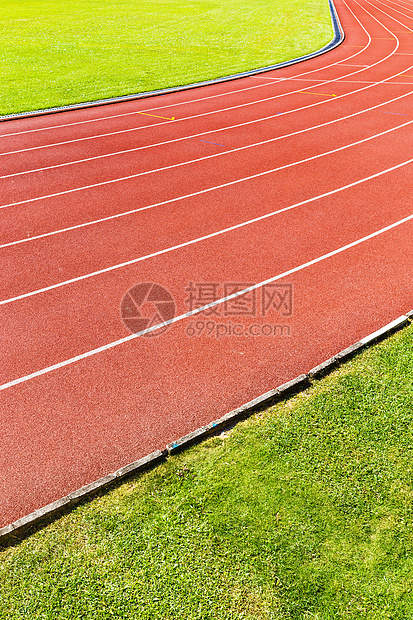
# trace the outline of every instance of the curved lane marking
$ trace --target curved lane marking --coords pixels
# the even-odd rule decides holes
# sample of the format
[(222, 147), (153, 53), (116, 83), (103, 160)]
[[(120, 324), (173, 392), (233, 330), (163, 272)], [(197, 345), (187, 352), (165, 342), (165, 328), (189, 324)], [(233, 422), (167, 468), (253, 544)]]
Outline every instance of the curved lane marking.
[(80, 276), (52, 285), (0, 301), (0, 306), (4, 305), (42, 293), (53, 290), (106, 273), (174, 251), (227, 233), (250, 225), (298, 207), (312, 202), (338, 193), (403, 167), (413, 162), (413, 158), (406, 161), (374, 174), (336, 189), (299, 202), (279, 210), (271, 212), (212, 233), (154, 252), (150, 254), (133, 259)]
[[(408, 122), (367, 138), (361, 140), (330, 151), (319, 154), (303, 160), (293, 162), (277, 168), (272, 169), (222, 184), (173, 198), (109, 216), (86, 222), (69, 227), (14, 241), (0, 245), (0, 249), (40, 239), (94, 225), (150, 209), (186, 199), (227, 187), (272, 173), (282, 169), (286, 168), (342, 150), (387, 133), (398, 129), (411, 123)], [(358, 112), (341, 118), (333, 120), (320, 125), (265, 141), (259, 145), (291, 136), (318, 128), (362, 114)], [(367, 112), (412, 95), (412, 93), (406, 94), (364, 110), (363, 113)], [(247, 148), (250, 148), (257, 145), (252, 144)]]
[[(374, 238), (403, 224), (413, 220), (413, 214), (406, 217), (372, 233), (300, 265), (259, 283), (213, 302), (164, 322), (161, 326), (164, 326), (172, 324), (199, 313), (224, 302), (276, 281), (298, 272), (306, 268), (314, 265)], [(58, 363), (35, 372), (0, 385), (0, 391), (4, 390), (17, 385), (88, 358), (133, 340), (145, 334), (159, 329), (160, 325), (156, 325), (136, 333)]]

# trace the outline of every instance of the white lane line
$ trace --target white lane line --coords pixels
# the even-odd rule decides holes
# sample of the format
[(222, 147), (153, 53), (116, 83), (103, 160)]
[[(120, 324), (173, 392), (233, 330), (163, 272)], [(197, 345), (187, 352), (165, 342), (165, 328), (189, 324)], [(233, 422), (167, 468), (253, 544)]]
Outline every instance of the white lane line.
[[(372, 4), (370, 1), (366, 3), (372, 6), (379, 11), (397, 23), (404, 28), (408, 29), (408, 31), (395, 32), (392, 34), (408, 34), (410, 30), (407, 25), (397, 20), (389, 13), (387, 13), (381, 9), (376, 5)], [(404, 17), (411, 20), (413, 18), (408, 15), (389, 6), (389, 4), (384, 3), (377, 0), (378, 3), (386, 7), (389, 11), (393, 11), (400, 14)], [(398, 6), (402, 6), (400, 3)], [(410, 10), (406, 6), (407, 10)], [(393, 4), (395, 3), (390, 3)]]
[[(389, 5), (389, 4), (384, 3), (379, 0), (376, 0), (377, 3), (380, 4), (388, 9), (397, 13), (408, 19), (412, 20), (413, 18), (410, 16), (390, 6)], [(388, 14), (390, 18), (392, 18), (390, 14)], [(381, 10), (378, 8), (377, 6), (378, 10)], [(385, 12), (383, 11), (382, 11), (383, 13)]]
[(413, 10), (413, 5), (411, 2), (410, 4), (405, 2), (403, 2), (400, 0), (397, 3), (390, 0), (389, 0), (387, 4), (388, 5), (394, 5), (399, 7), (403, 7), (408, 10), (411, 11)]
[(185, 242), (127, 261), (80, 276), (52, 285), (0, 301), (0, 306), (4, 305), (42, 293), (53, 290), (125, 267), (192, 245), (256, 223), (270, 218), (278, 214), (289, 211), (295, 208), (341, 192), (401, 168), (412, 163), (413, 158), (406, 161), (364, 178), (336, 189), (305, 200), (276, 211), (271, 212), (243, 222)]
[[(372, 84), (376, 85), (379, 83), (367, 80), (341, 80), (340, 83), (363, 84)], [(397, 85), (405, 85), (410, 86), (412, 82), (401, 82), (389, 81), (382, 85), (390, 85), (388, 86)], [(391, 77), (393, 78), (388, 78), (394, 80), (395, 78), (396, 77)], [(307, 80), (305, 81), (309, 81), (311, 80)]]
[[(377, 5), (373, 4), (367, 0), (366, 1), (367, 5), (368, 4), (378, 11), (404, 28), (405, 28), (411, 32), (411, 29), (405, 24), (401, 22), (394, 17), (388, 13), (387, 13), (378, 7)], [(398, 13), (404, 17), (411, 20), (412, 18), (409, 16), (401, 12), (391, 8), (384, 4), (388, 9)], [(389, 30), (383, 25), (384, 29), (385, 27), (394, 37), (396, 33), (392, 32)], [(383, 4), (380, 0), (376, 0), (381, 4)]]
[[(6, 208), (23, 204), (32, 203), (46, 199), (69, 194), (93, 188), (112, 184), (128, 180), (158, 172), (177, 168), (194, 163), (222, 156), (229, 155), (237, 151), (245, 150), (264, 143), (258, 143), (218, 153), (191, 160), (187, 160), (183, 162), (160, 168), (150, 170), (100, 182), (66, 190), (47, 195), (44, 195), (11, 203), (0, 205), (0, 209)], [(333, 100), (337, 100), (341, 98), (372, 87), (371, 85), (346, 94), (337, 96)], [(286, 137), (282, 136), (277, 138), (268, 140), (269, 142)], [(301, 130), (297, 133), (303, 133), (308, 130)], [(327, 100), (325, 100), (314, 105), (319, 105)], [(386, 78), (386, 81), (392, 78)], [(360, 114), (365, 111), (356, 113)]]
[(276, 281), (282, 279), (346, 251), (389, 231), (403, 224), (413, 220), (413, 214), (365, 236), (286, 271), (273, 277), (269, 278), (235, 293), (173, 318), (159, 325), (154, 326), (104, 345), (29, 374), (0, 385), (0, 391), (2, 391), (46, 374), (107, 351), (128, 342), (162, 327), (176, 323), (218, 305)]
[[(34, 236), (25, 238), (0, 245), (0, 249), (33, 241), (101, 223), (168, 204), (227, 187), (272, 173), (310, 160), (319, 158), (332, 153), (349, 148), (362, 142), (370, 140), (410, 124), (412, 120), (403, 124), (361, 140), (330, 151), (319, 154), (306, 159), (293, 162), (289, 164), (235, 180), (233, 181), (181, 196), (116, 214), (64, 228)], [(331, 121), (296, 132), (268, 140), (260, 144), (276, 141), (288, 137), (314, 130), (361, 114), (360, 111), (339, 119), (335, 119)], [(412, 93), (407, 93), (384, 103), (378, 104), (363, 111), (363, 113), (371, 111), (396, 101), (412, 95)], [(255, 145), (250, 145), (242, 148), (250, 148)]]
[[(412, 83), (410, 82), (389, 81), (386, 85), (392, 86), (395, 85), (411, 86)], [(367, 83), (364, 81), (349, 81), (345, 80), (342, 82), (355, 83)]]
[[(142, 146), (90, 157), (40, 168), (23, 171), (0, 176), (0, 179), (3, 179), (31, 174), (88, 162), (134, 152), (185, 140), (193, 139), (212, 132), (208, 131), (158, 143), (154, 143), (148, 146)], [(347, 116), (338, 118), (323, 124), (318, 125), (274, 138), (225, 151), (218, 154), (213, 154), (200, 158), (183, 162), (162, 168), (154, 169), (137, 174), (137, 176), (168, 169), (171, 167), (176, 167), (212, 158), (219, 155), (229, 154), (253, 147), (262, 145), (277, 140), (302, 133), (317, 128), (357, 115), (362, 114), (366, 111), (374, 109), (385, 104), (380, 104)], [(269, 117), (259, 119), (236, 125), (219, 130), (221, 131), (232, 129), (237, 127), (255, 123), (292, 113), (298, 110), (306, 108), (300, 108), (283, 113), (278, 113)], [(18, 202), (4, 205), (0, 205), (0, 209), (10, 206), (14, 206), (21, 203)], [(410, 92), (402, 96), (388, 101), (388, 102), (397, 100), (402, 97), (411, 95)], [(43, 199), (42, 197), (31, 199), (27, 201)], [(367, 83), (377, 85), (376, 81)], [(56, 194), (45, 196), (45, 198), (57, 195)], [(412, 83), (406, 83), (407, 86)], [(92, 186), (86, 186), (87, 189)], [(388, 82), (390, 85), (394, 83)], [(65, 190), (69, 192), (73, 190)]]
[[(372, 84), (376, 85), (381, 83), (376, 81), (368, 80), (355, 80), (341, 79), (337, 84), (348, 83), (355, 83)], [(301, 78), (296, 81), (310, 82), (313, 83), (318, 82), (321, 80), (311, 79), (301, 79)], [(402, 73), (398, 73), (388, 78), (386, 78), (387, 80), (394, 79), (398, 77), (406, 77)], [(392, 85), (395, 82), (387, 82), (386, 84)], [(313, 84), (316, 86), (323, 85), (321, 84)], [(294, 81), (295, 81), (295, 78), (288, 78)], [(406, 84), (408, 85), (411, 83), (406, 83), (402, 82), (402, 84)], [(302, 92), (301, 90), (297, 92)], [(409, 70), (411, 69), (406, 69)]]

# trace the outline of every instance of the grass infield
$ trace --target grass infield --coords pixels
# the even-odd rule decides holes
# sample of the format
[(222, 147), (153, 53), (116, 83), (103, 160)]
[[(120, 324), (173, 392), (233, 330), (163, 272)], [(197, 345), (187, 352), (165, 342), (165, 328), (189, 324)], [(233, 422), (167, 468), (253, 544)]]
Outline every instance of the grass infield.
[(89, 620), (109, 619), (146, 620), (405, 620), (413, 617), (413, 356), (413, 325), (367, 351), (301, 394), (251, 418), (226, 433), (172, 458), (152, 471), (128, 481), (106, 495), (84, 505), (0, 555), (0, 619), (11, 620)]
[(222, 76), (294, 58), (318, 49), (331, 40), (333, 34), (327, 0), (201, 0), (58, 0), (2, 0), (0, 27), (0, 115), (75, 103), (169, 87)]

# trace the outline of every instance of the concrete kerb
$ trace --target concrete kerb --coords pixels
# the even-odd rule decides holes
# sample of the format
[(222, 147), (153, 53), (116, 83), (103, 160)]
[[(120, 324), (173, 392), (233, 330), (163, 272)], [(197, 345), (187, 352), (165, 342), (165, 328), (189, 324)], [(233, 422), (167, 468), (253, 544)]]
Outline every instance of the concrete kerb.
[(319, 379), (325, 375), (331, 372), (338, 366), (338, 362), (335, 357), (331, 357), (310, 370), (307, 374), (311, 381)]
[(381, 340), (387, 337), (396, 331), (404, 327), (409, 323), (409, 319), (406, 315), (402, 315), (387, 325), (380, 329), (374, 332), (359, 341), (364, 345), (368, 345)]
[(323, 362), (310, 370), (307, 374), (310, 380), (316, 380), (328, 374), (338, 367), (339, 364), (344, 362), (348, 360), (356, 354), (364, 346), (362, 342), (356, 342), (340, 352), (334, 356)]
[(166, 458), (166, 451), (160, 451), (158, 450), (135, 462), (131, 463), (124, 467), (70, 493), (66, 496), (39, 509), (19, 519), (13, 523), (0, 529), (0, 548), (18, 544), (23, 538), (51, 522), (57, 518), (69, 512), (78, 505), (81, 501), (89, 501), (98, 494), (107, 490), (119, 481), (123, 481), (128, 477), (142, 472), (157, 465)]
[(12, 120), (56, 113), (94, 107), (123, 102), (179, 92), (195, 88), (217, 84), (252, 76), (299, 63), (316, 57), (330, 51), (342, 43), (345, 37), (345, 34), (340, 22), (333, 0), (329, 0), (329, 6), (334, 35), (330, 42), (318, 50), (303, 56), (276, 64), (210, 80), (174, 87), (115, 97), (50, 108), (18, 113), (11, 114), (0, 116), (0, 121)]
[(281, 397), (279, 389), (274, 389), (262, 395), (234, 410), (226, 414), (220, 418), (192, 432), (165, 446), (169, 456), (180, 452), (190, 446), (203, 440), (207, 437), (225, 428), (232, 426), (244, 418), (261, 408), (267, 407)]
[(107, 490), (117, 482), (121, 482), (128, 477), (138, 474), (159, 464), (171, 456), (180, 452), (195, 444), (203, 441), (215, 433), (235, 426), (238, 422), (257, 412), (307, 389), (312, 383), (373, 344), (389, 336), (413, 322), (413, 309), (385, 326), (346, 348), (308, 372), (297, 377), (273, 390), (271, 390), (223, 416), (217, 420), (199, 428), (177, 440), (167, 445), (165, 449), (156, 451), (90, 484), (85, 486), (54, 502), (0, 529), (0, 549), (20, 542), (23, 538), (44, 526), (60, 516), (70, 511), (82, 501), (89, 501), (96, 495)]

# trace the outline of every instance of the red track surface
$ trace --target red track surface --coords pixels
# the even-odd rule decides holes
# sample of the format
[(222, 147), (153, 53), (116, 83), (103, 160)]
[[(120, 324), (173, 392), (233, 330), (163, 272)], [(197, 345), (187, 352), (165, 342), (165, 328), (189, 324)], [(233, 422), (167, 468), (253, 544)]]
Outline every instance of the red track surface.
[[(132, 462), (305, 371), (413, 307), (412, 279), (413, 221), (412, 197), (413, 7), (412, 1), (337, 1), (336, 6), (346, 34), (345, 43), (324, 56), (270, 73), (160, 97), (0, 124), (1, 174), (1, 376), (0, 527), (128, 463)], [(216, 299), (232, 293), (231, 283), (256, 287), (238, 308), (233, 300), (192, 317), (180, 318), (163, 335), (133, 337), (121, 320), (121, 301), (130, 287), (143, 282), (161, 283), (174, 297), (178, 318), (190, 310), (188, 287), (192, 281), (200, 306), (213, 300), (199, 284), (215, 284)], [(271, 285), (292, 285), (292, 299), (281, 300), (289, 287), (265, 287), (278, 303), (262, 313), (260, 284), (268, 279)], [(147, 303), (140, 312), (149, 317), (154, 307)], [(231, 322), (243, 336), (229, 334)], [(273, 336), (265, 325), (277, 326)]]

